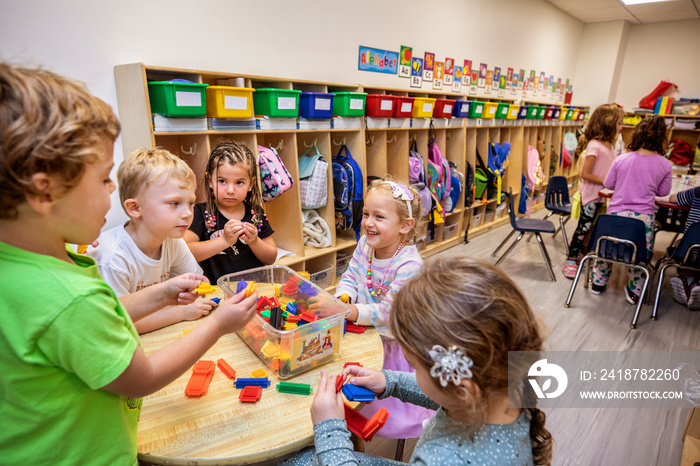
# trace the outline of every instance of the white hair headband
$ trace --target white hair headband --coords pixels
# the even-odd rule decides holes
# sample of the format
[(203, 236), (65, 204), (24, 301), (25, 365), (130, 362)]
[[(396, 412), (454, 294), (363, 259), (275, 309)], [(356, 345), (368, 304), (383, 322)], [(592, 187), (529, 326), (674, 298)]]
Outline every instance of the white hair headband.
[(394, 198), (400, 199), (406, 201), (407, 206), (408, 210), (408, 217), (411, 218), (413, 217), (411, 202), (414, 198), (413, 194), (409, 190), (406, 186), (392, 181), (386, 181), (391, 185), (392, 189), (392, 194)]

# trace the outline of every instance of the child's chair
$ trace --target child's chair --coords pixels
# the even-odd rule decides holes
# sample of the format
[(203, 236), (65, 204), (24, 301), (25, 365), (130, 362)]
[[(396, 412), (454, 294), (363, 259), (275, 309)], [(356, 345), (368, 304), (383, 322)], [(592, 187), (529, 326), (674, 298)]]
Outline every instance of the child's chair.
[(646, 247), (645, 225), (642, 220), (615, 215), (603, 214), (598, 216), (592, 228), (590, 239), (586, 248), (588, 252), (581, 261), (566, 301), (565, 307), (569, 308), (577, 284), (582, 270), (586, 265), (586, 275), (584, 281), (584, 288), (587, 288), (591, 276), (589, 261), (596, 259), (623, 264), (628, 267), (644, 271), (646, 277), (641, 294), (630, 328), (635, 329), (647, 289), (653, 274), (649, 264), (651, 257)]
[[(558, 214), (560, 226), (566, 249), (567, 257), (569, 253), (569, 246), (566, 231), (564, 225), (570, 218), (572, 205), (569, 198), (569, 191), (567, 178), (564, 176), (553, 176), (549, 178), (545, 200), (545, 208), (550, 211), (544, 218), (546, 221), (552, 214)], [(559, 229), (558, 227), (553, 236), (557, 235)]]
[(508, 209), (510, 218), (510, 222), (513, 229), (510, 233), (496, 249), (492, 254), (493, 258), (507, 241), (512, 237), (515, 232), (519, 232), (518, 237), (498, 260), (495, 265), (499, 265), (512, 250), (522, 238), (525, 233), (533, 233), (537, 239), (541, 251), (548, 271), (552, 281), (557, 281), (552, 268), (551, 261), (541, 236), (541, 233), (554, 233), (555, 229), (554, 225), (551, 221), (516, 217), (512, 189), (513, 188), (509, 188), (509, 200)]
[(700, 274), (700, 221), (691, 225), (685, 233), (677, 247), (672, 247), (668, 248), (666, 256), (657, 262), (656, 269), (658, 278), (656, 294), (651, 319), (657, 321), (657, 313), (660, 294), (666, 270), (671, 267), (680, 268), (691, 270)]

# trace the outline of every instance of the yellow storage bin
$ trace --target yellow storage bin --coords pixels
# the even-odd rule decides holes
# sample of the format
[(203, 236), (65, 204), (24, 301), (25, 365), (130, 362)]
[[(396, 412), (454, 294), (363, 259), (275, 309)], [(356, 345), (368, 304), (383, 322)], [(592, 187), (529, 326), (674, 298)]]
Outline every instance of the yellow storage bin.
[(517, 119), (519, 111), (521, 106), (520, 105), (511, 104), (509, 107), (506, 119), (513, 120), (513, 119)]
[(482, 114), (482, 119), (486, 119), (495, 118), (497, 107), (498, 109), (498, 103), (494, 102), (487, 102), (485, 103), (484, 104), (484, 108)]
[(576, 108), (573, 111), (573, 115), (571, 119), (573, 120), (577, 120), (579, 115), (580, 109)]
[(561, 108), (561, 112), (559, 116), (559, 120), (565, 120), (566, 118), (567, 113), (567, 109), (568, 108), (565, 107)]
[(430, 98), (416, 97), (413, 105), (412, 116), (415, 118), (431, 118), (434, 110), (436, 98)]
[(251, 88), (243, 88), (227, 86), (209, 86), (207, 89), (207, 116), (217, 118), (237, 118), (241, 119), (248, 118), (253, 118), (253, 93), (255, 90)]

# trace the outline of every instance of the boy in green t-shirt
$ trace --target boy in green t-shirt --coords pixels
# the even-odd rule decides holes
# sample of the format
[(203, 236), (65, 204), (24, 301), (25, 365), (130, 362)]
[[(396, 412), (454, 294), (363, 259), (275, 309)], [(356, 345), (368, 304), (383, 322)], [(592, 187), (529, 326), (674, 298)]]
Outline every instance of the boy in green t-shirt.
[(0, 291), (0, 428), (0, 456), (6, 464), (137, 464), (136, 431), (142, 397), (160, 389), (184, 373), (223, 335), (240, 329), (254, 316), (256, 295), (243, 300), (243, 293), (220, 304), (219, 309), (186, 336), (146, 357), (142, 350), (130, 316), (144, 316), (163, 306), (193, 302), (197, 295), (192, 291), (205, 277), (188, 273), (124, 297), (119, 302), (113, 290), (102, 280), (93, 259), (73, 253), (66, 243), (88, 244), (97, 239), (110, 206), (110, 194), (116, 189), (109, 175), (113, 165), (113, 146), (120, 126), (110, 106), (87, 92), (82, 85), (47, 71), (21, 69), (0, 63)]

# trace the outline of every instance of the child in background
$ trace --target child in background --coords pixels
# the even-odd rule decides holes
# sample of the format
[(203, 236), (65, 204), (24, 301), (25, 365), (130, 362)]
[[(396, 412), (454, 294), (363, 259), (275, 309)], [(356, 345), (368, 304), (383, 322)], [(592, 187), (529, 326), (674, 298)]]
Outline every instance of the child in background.
[[(418, 273), (422, 266), (422, 259), (416, 247), (406, 243), (416, 236), (425, 225), (421, 220), (421, 201), (415, 189), (409, 185), (380, 179), (372, 182), (365, 198), (362, 216), (362, 228), (365, 233), (360, 239), (351, 260), (336, 289), (336, 296), (347, 295), (350, 299), (351, 312), (347, 319), (359, 325), (373, 325), (381, 335), (384, 349), (384, 368), (409, 372), (416, 371), (406, 360), (400, 347), (388, 328), (392, 303), (396, 294), (406, 281)], [(418, 438), (423, 430), (422, 422), (433, 415), (431, 411), (392, 399), (368, 404), (361, 410), (362, 414), (369, 418), (383, 406), (392, 414), (387, 423), (378, 435), (389, 438)], [(329, 305), (320, 304), (310, 306), (310, 310), (316, 311), (325, 318)]]
[[(526, 382), (529, 364), (516, 364), (509, 367), (509, 351), (526, 351), (536, 355), (543, 349), (543, 341), (536, 319), (522, 292), (503, 271), (485, 262), (464, 257), (433, 259), (397, 293), (390, 318), (390, 329), (410, 362), (416, 369), (415, 374), (386, 370), (378, 371), (357, 366), (347, 366), (342, 373), (352, 383), (370, 389), (381, 399), (393, 397), (438, 411), (428, 422), (408, 464), (431, 465), (514, 465), (551, 464), (552, 437), (545, 427), (545, 414), (536, 408), (536, 397)], [(304, 450), (285, 464), (363, 464), (374, 465), (405, 464), (354, 452), (346, 425), (341, 394), (335, 394), (335, 377), (328, 378), (322, 370), (320, 383), (311, 407), (316, 447)], [(529, 389), (524, 394), (509, 390), (509, 380)]]
[(569, 256), (563, 267), (563, 275), (571, 280), (575, 277), (578, 265), (584, 253), (584, 241), (598, 212), (603, 205), (603, 201), (597, 193), (603, 188), (603, 182), (606, 175), (615, 158), (613, 145), (622, 125), (622, 118), (619, 107), (615, 104), (606, 104), (600, 106), (594, 111), (586, 128), (584, 135), (579, 141), (579, 147), (585, 148), (586, 154), (580, 169), (581, 186), (579, 190), (581, 197), (581, 208), (579, 221), (569, 246)]
[(94, 259), (74, 253), (68, 244), (90, 244), (98, 237), (110, 205), (110, 195), (116, 188), (109, 175), (113, 167), (113, 146), (120, 129), (116, 116), (106, 103), (88, 93), (82, 85), (47, 71), (22, 69), (0, 63), (0, 276), (0, 316), (0, 385), (2, 389), (0, 445), (3, 464), (78, 464), (137, 465), (136, 431), (143, 397), (161, 389), (189, 369), (222, 335), (239, 330), (254, 316), (256, 294), (242, 301), (242, 294), (222, 303), (217, 312), (182, 338), (146, 357), (129, 314), (143, 316), (163, 306), (190, 303), (197, 297), (193, 290), (206, 277), (196, 274), (185, 274), (120, 299), (101, 278)]
[[(644, 222), (646, 233), (646, 246), (649, 252), (653, 253), (655, 200), (655, 196), (667, 196), (670, 192), (672, 184), (672, 165), (664, 156), (666, 144), (666, 125), (663, 117), (657, 115), (643, 120), (636, 127), (628, 148), (631, 152), (621, 155), (614, 161), (604, 182), (605, 188), (615, 190), (606, 213), (639, 219)], [(611, 263), (597, 260), (593, 272), (593, 281), (591, 292), (598, 295), (605, 290), (612, 268)], [(625, 288), (626, 299), (631, 304), (637, 304), (643, 287), (642, 270), (628, 269), (629, 284)]]
[[(164, 149), (137, 149), (121, 164), (117, 172), (120, 201), (130, 221), (102, 233), (98, 239), (99, 247), (89, 249), (88, 254), (96, 260), (102, 277), (120, 297), (184, 273), (203, 273), (182, 237), (192, 221), (192, 206), (195, 200), (195, 177), (190, 167), (181, 159)], [(216, 303), (212, 301), (200, 297), (193, 303), (182, 306), (169, 306), (139, 320), (131, 316), (138, 333), (145, 333), (184, 320), (195, 320), (208, 313)]]
[[(673, 291), (673, 299), (678, 302), (686, 306), (691, 310), (700, 310), (700, 284), (698, 277), (694, 271), (682, 268), (678, 268), (678, 277), (672, 277), (669, 281)], [(670, 196), (669, 202), (676, 203), (682, 206), (692, 206), (688, 215), (684, 233), (693, 224), (700, 221), (700, 187), (696, 187), (676, 193)]]
[(193, 254), (202, 267), (205, 275), (214, 283), (223, 275), (275, 263), (277, 248), (272, 237), (273, 231), (269, 224), (263, 208), (263, 202), (258, 180), (258, 167), (255, 156), (245, 145), (228, 142), (219, 142), (212, 151), (207, 163), (204, 177), (207, 201), (194, 206), (194, 219), (184, 238)]

